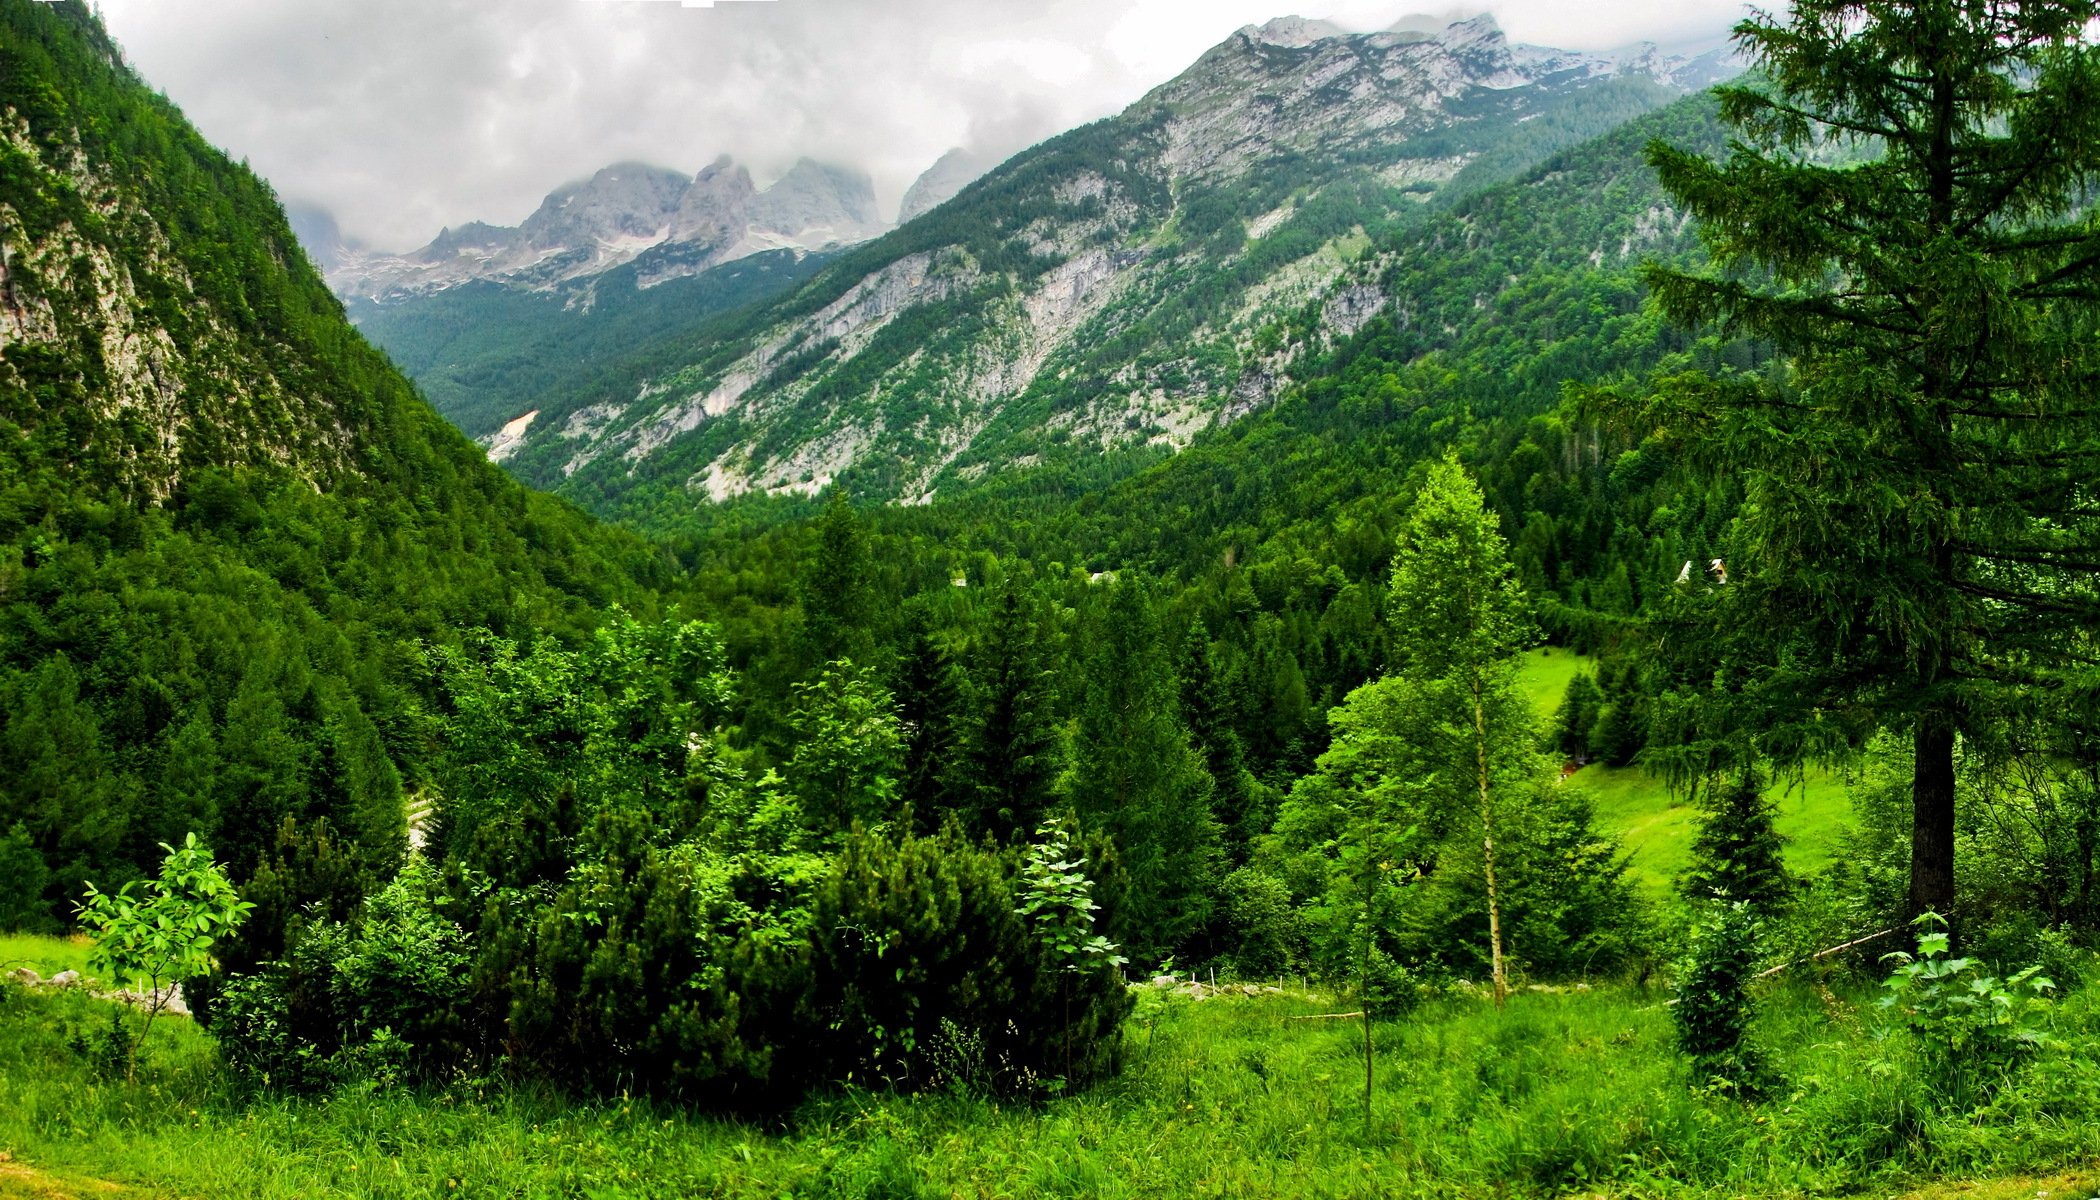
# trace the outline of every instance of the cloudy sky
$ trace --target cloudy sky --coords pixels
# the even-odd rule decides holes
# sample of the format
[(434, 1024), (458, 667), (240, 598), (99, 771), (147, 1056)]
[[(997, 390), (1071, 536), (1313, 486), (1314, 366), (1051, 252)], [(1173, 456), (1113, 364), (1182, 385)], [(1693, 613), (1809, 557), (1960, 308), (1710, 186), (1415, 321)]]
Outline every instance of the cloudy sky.
[[(442, 226), (478, 219), (515, 224), (553, 187), (613, 162), (636, 158), (691, 172), (722, 152), (748, 164), (762, 186), (802, 155), (860, 166), (875, 178), (879, 200), (892, 209), (909, 183), (951, 145), (1002, 156), (1052, 133), (1119, 110), (1240, 26), (1291, 12), (1372, 30), (1449, 1), (1401, 0), (720, 0), (398, 0), (100, 0), (106, 22), (140, 72), (182, 106), (210, 139), (248, 161), (287, 197), (333, 210), (348, 235), (387, 250), (424, 243)], [(1445, 15), (1491, 9), (1514, 40), (1578, 49), (1606, 49), (1645, 39), (1670, 44), (1716, 37), (1741, 10), (1740, 0), (1476, 0)]]

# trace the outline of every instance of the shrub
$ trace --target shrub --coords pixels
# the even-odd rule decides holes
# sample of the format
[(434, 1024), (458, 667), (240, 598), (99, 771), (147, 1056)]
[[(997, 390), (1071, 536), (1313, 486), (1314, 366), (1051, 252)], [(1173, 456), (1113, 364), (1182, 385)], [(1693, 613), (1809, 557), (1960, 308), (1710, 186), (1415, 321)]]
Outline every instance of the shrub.
[(1945, 1106), (1958, 1109), (1988, 1098), (2024, 1058), (2056, 1042), (2049, 1028), (2050, 996), (2057, 987), (2035, 964), (2004, 978), (1982, 974), (1978, 960), (1950, 955), (1951, 943), (1943, 917), (1928, 911), (1912, 923), (1918, 931), (1916, 953), (1896, 952), (1884, 958), (1896, 966), (1884, 983), (1883, 1006), (1900, 1014), (1919, 1046), (1929, 1081)]
[(301, 928), (283, 957), (229, 977), (221, 985), (212, 1027), (229, 1067), (253, 1081), (290, 1090), (310, 1090), (351, 1079), (368, 1078), (383, 1082), (436, 1077), (474, 1056), (469, 1011), (471, 953), (465, 933), (439, 910), (443, 899), (433, 869), (416, 858), (351, 921), (320, 921)]
[(1674, 1011), (1680, 1049), (1692, 1059), (1695, 1083), (1748, 1096), (1759, 1094), (1769, 1082), (1763, 1056), (1751, 1039), (1752, 1005), (1749, 990), (1756, 964), (1759, 923), (1747, 902), (1722, 900), (1704, 907), (1695, 926), (1689, 955), (1683, 966)]
[(137, 1033), (125, 1050), (127, 1073), (135, 1073), (138, 1049), (155, 1019), (167, 1006), (179, 981), (206, 973), (210, 967), (212, 947), (219, 937), (238, 926), (252, 905), (242, 901), (210, 853), (191, 832), (180, 849), (162, 844), (167, 853), (157, 879), (125, 884), (118, 893), (102, 893), (90, 883), (79, 915), (96, 939), (89, 960), (108, 982), (122, 986), (136, 984), (146, 989), (139, 1007), (144, 1015)]
[(798, 1064), (807, 1082), (849, 1079), (912, 1088), (944, 1083), (934, 1047), (951, 1056), (958, 1045), (976, 1046), (982, 1062), (972, 1073), (997, 1093), (1015, 1095), (1087, 1082), (1113, 1072), (1119, 1060), (1121, 1022), (1131, 1005), (1113, 949), (1073, 917), (1087, 904), (1083, 877), (1062, 897), (1044, 885), (1045, 875), (1079, 876), (1061, 834), (1049, 834), (1033, 854), (1036, 888), (1018, 887), (1011, 860), (991, 848), (970, 844), (952, 827), (935, 837), (893, 839), (857, 829), (814, 898), (809, 979), (798, 1015), (817, 1038)]

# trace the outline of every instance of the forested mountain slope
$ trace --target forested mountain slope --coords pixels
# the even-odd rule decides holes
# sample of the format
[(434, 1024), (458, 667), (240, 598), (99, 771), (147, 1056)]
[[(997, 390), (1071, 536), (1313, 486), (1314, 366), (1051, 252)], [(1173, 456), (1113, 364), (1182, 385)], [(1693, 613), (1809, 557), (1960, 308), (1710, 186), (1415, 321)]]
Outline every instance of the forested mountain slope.
[(1512, 45), (1483, 18), (1432, 35), (1398, 32), (1362, 36), (1292, 19), (1242, 31), (1124, 113), (1028, 150), (899, 231), (847, 253), (795, 294), (690, 340), (681, 362), (578, 393), (519, 396), (517, 411), (540, 410), (509, 465), (523, 477), (609, 511), (675, 507), (757, 492), (812, 492), (837, 479), (874, 497), (920, 501), (973, 480), (1036, 464), (1186, 445), (1197, 431), (1268, 402), (1293, 352), (1284, 330), (1310, 310), (1324, 336), (1347, 336), (1376, 310), (1380, 298), (1335, 284), (1387, 228), (1407, 225), (1578, 140), (1601, 133), (1712, 78), (1713, 63), (1605, 59)]
[(89, 877), (110, 885), (160, 857), (155, 844), (197, 830), (243, 871), (257, 863), (286, 817), (328, 817), (357, 850), (381, 862), (403, 839), (403, 791), (419, 787), (436, 746), (418, 698), (429, 672), (420, 648), (480, 625), (520, 635), (584, 630), (610, 602), (646, 604), (659, 559), (637, 540), (599, 529), (569, 506), (516, 485), (422, 401), (411, 384), (357, 334), (298, 247), (268, 186), (201, 140), (173, 107), (134, 76), (83, 4), (6, 0), (0, 14), (0, 520), (0, 829), (10, 867), (1, 901), (52, 912)]
[(673, 364), (697, 330), (706, 330), (739, 308), (775, 297), (816, 274), (832, 255), (779, 248), (640, 287), (641, 262), (618, 265), (564, 290), (537, 290), (482, 280), (382, 303), (353, 298), (345, 303), (357, 327), (411, 376), (437, 410), (503, 461), (519, 444), (500, 430), (517, 421), (527, 430), (538, 421), (538, 408), (518, 409), (520, 400), (591, 392)]

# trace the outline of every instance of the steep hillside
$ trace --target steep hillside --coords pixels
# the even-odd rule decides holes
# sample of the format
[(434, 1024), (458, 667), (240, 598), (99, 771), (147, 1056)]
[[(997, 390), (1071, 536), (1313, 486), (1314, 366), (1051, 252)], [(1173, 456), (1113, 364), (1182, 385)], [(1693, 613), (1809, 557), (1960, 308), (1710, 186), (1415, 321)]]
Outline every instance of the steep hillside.
[(607, 603), (648, 604), (658, 558), (635, 539), (601, 530), (567, 505), (519, 487), (422, 402), (406, 379), (358, 335), (301, 252), (270, 189), (205, 143), (174, 108), (133, 75), (82, 3), (0, 2), (0, 661), (0, 843), (31, 845), (56, 873), (7, 885), (58, 902), (89, 876), (107, 884), (158, 858), (155, 843), (198, 830), (244, 871), (269, 852), (284, 820), (327, 817), (356, 852), (378, 863), (402, 844), (404, 788), (414, 790), (443, 746), (422, 710), (427, 648), (481, 625), (521, 635), (581, 632)]
[(518, 409), (519, 399), (583, 393), (679, 362), (675, 351), (739, 308), (778, 296), (816, 274), (832, 256), (777, 248), (642, 287), (636, 281), (648, 263), (630, 262), (594, 275), (575, 292), (524, 288), (483, 280), (383, 303), (352, 298), (346, 306), (357, 327), (415, 380), (436, 409), (502, 461), (517, 443), (500, 438), (503, 426), (536, 421), (536, 409)]
[(1378, 308), (1382, 297), (1335, 286), (1378, 237), (1710, 80), (1714, 64), (1602, 58), (1511, 45), (1486, 18), (1429, 36), (1408, 31), (1359, 36), (1292, 19), (1242, 31), (1117, 118), (1071, 132), (1020, 155), (896, 233), (848, 253), (796, 294), (746, 316), (732, 335), (695, 338), (682, 365), (578, 394), (519, 397), (518, 412), (541, 411), (509, 464), (524, 477), (616, 511), (634, 493), (684, 493), (693, 504), (756, 492), (811, 492), (846, 477), (858, 493), (915, 501), (1015, 467), (1184, 446), (1197, 431), (1264, 405), (1275, 393), (1295, 348), (1282, 337), (1287, 321), (1317, 306), (1323, 336), (1346, 337)]

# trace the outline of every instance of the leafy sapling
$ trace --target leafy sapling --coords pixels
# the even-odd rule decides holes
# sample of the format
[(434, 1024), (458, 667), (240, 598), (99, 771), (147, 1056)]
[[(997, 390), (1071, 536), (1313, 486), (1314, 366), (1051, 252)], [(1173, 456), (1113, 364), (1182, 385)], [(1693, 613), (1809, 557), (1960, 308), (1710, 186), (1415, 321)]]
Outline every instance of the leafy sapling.
[[(1071, 1002), (1074, 977), (1106, 967), (1118, 971), (1127, 961), (1115, 944), (1093, 930), (1097, 904), (1092, 898), (1092, 882), (1083, 871), (1084, 864), (1072, 844), (1070, 831), (1062, 822), (1052, 820), (1039, 825), (1022, 870), (1016, 912), (1030, 924), (1046, 954), (1057, 967), (1064, 1006), (1065, 1075), (1071, 1076)], [(1062, 1087), (1062, 1079), (1052, 1086)]]
[(1681, 969), (1674, 1011), (1680, 1049), (1693, 1060), (1694, 1084), (1752, 1099), (1771, 1083), (1764, 1059), (1751, 1037), (1753, 1007), (1749, 988), (1755, 977), (1760, 921), (1747, 901), (1729, 899), (1724, 893), (1702, 908), (1694, 927), (1690, 952)]
[(1092, 885), (1071, 842), (1070, 832), (1061, 822), (1049, 821), (1039, 826), (1022, 871), (1019, 902), (1015, 911), (1029, 921), (1043, 946), (1064, 973), (1079, 973), (1105, 964), (1120, 969), (1127, 961), (1116, 945), (1093, 931), (1094, 915), (1099, 906), (1092, 899)]
[(1950, 956), (1951, 942), (1944, 917), (1929, 911), (1916, 918), (1917, 952), (1896, 952), (1882, 957), (1895, 968), (1885, 982), (1881, 1006), (1900, 1015), (1917, 1042), (1936, 1091), (1950, 1104), (1984, 1100), (2024, 1057), (2057, 1044), (2049, 1028), (2050, 998), (2057, 985), (2034, 964), (2004, 978), (1983, 974), (1977, 959)]
[(142, 1022), (124, 1051), (128, 1077), (135, 1078), (138, 1052), (156, 1017), (166, 1010), (180, 981), (207, 974), (213, 963), (211, 949), (218, 939), (236, 929), (254, 905), (242, 900), (209, 850), (190, 832), (180, 848), (162, 844), (167, 853), (158, 879), (128, 883), (112, 895), (89, 884), (78, 912), (94, 937), (90, 965), (112, 984), (142, 986)]

